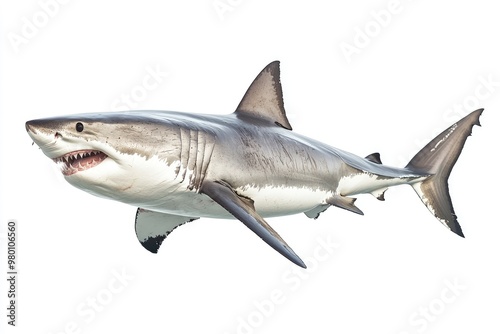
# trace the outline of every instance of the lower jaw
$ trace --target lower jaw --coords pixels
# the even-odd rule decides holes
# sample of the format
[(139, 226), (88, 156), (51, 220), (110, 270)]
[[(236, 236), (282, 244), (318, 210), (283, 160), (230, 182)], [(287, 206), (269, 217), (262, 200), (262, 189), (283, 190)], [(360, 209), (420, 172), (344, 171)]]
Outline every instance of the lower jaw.
[(92, 165), (90, 166), (81, 166), (80, 164), (80, 167), (68, 167), (66, 166), (62, 167), (61, 171), (64, 177), (65, 176), (66, 177), (74, 175), (84, 171), (89, 170), (95, 167), (105, 160), (100, 160), (102, 161), (92, 163)]

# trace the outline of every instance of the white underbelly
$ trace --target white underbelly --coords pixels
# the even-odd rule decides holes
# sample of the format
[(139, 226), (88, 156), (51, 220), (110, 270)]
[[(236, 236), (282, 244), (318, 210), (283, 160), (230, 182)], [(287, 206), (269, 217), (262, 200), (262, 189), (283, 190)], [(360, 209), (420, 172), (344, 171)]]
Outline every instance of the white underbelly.
[[(324, 191), (307, 188), (287, 187), (273, 187), (269, 186), (260, 188), (254, 187), (243, 187), (235, 189), (236, 193), (245, 197), (251, 198), (254, 202), (254, 206), (257, 212), (263, 217), (271, 217), (288, 215), (305, 212), (325, 203), (326, 198), (331, 196)], [(161, 204), (157, 203), (153, 205), (144, 205), (143, 207), (150, 210), (192, 217), (223, 218), (234, 218), (232, 215), (206, 195), (186, 190), (180, 190), (168, 196), (168, 200)]]
[(333, 194), (324, 190), (314, 189), (307, 187), (268, 186), (259, 188), (257, 187), (247, 186), (236, 189), (237, 193), (252, 199), (257, 212), (264, 217), (280, 216), (300, 213), (311, 210), (319, 205), (326, 203), (326, 199)]
[[(189, 189), (190, 181), (193, 171), (189, 169), (183, 176), (177, 171), (181, 162), (177, 161), (169, 165), (155, 157), (148, 159), (138, 156), (125, 156), (123, 164), (117, 169), (117, 165), (110, 161), (103, 161), (100, 166), (74, 175), (66, 179), (75, 186), (88, 192), (98, 196), (115, 200), (145, 209), (172, 214), (193, 217), (226, 218), (234, 218), (227, 211), (209, 197), (201, 193), (196, 189)], [(258, 187), (250, 184), (233, 190), (238, 194), (253, 200), (255, 208), (260, 215), (264, 217), (282, 216), (304, 212), (323, 204), (332, 194), (324, 190), (302, 187), (273, 186), (269, 185)]]

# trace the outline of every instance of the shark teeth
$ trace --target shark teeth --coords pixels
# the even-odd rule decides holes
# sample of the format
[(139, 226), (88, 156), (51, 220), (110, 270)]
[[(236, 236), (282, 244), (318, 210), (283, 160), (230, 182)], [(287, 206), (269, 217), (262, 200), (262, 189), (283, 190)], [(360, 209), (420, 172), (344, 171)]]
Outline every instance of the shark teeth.
[(63, 175), (68, 176), (76, 173), (82, 171), (89, 169), (96, 166), (108, 157), (106, 154), (100, 151), (96, 150), (80, 150), (78, 151), (74, 151), (53, 159), (60, 167)]

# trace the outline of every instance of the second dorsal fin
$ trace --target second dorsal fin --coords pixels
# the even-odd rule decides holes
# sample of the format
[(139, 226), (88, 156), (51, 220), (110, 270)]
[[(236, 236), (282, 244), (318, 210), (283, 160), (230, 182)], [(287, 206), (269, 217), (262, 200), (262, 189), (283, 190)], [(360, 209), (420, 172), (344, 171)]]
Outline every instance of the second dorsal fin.
[(367, 160), (377, 164), (382, 164), (381, 160), (380, 155), (379, 153), (373, 153), (369, 155), (364, 158), (367, 159)]
[(286, 129), (293, 130), (286, 116), (283, 100), (282, 89), (280, 81), (280, 74), (279, 61), (274, 61), (265, 67), (254, 80), (246, 92), (235, 112), (240, 115), (248, 115), (255, 118), (266, 119)]

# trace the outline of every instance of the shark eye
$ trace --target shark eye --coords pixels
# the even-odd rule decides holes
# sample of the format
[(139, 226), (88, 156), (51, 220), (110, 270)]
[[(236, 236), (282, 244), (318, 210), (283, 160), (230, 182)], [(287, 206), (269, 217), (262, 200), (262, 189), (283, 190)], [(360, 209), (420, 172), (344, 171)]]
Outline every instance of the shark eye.
[(76, 131), (81, 132), (84, 130), (84, 126), (81, 122), (77, 122), (76, 125)]

